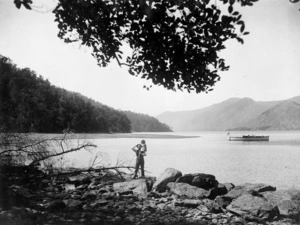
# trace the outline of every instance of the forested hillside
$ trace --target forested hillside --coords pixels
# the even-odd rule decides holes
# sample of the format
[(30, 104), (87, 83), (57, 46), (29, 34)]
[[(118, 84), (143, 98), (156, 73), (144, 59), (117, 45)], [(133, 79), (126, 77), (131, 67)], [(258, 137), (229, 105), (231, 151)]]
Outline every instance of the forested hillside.
[(162, 123), (157, 119), (153, 117), (149, 116), (145, 114), (134, 113), (129, 111), (124, 111), (124, 112), (127, 116), (131, 122), (132, 130), (134, 132), (170, 132), (172, 131), (168, 125)]
[(2, 127), (6, 127), (9, 131), (20, 132), (61, 132), (65, 129), (68, 128), (75, 132), (131, 132), (131, 126), (130, 121), (124, 113), (94, 101), (77, 93), (71, 92), (51, 85), (48, 80), (44, 80), (41, 76), (37, 76), (36, 73), (27, 68), (20, 69), (12, 63), (10, 59), (0, 55), (0, 123)]

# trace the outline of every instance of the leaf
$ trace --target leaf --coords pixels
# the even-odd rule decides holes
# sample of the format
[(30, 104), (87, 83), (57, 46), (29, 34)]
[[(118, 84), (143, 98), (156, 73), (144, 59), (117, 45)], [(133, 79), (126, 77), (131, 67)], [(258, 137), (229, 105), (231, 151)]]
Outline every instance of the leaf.
[(20, 9), (20, 8), (22, 4), (20, 1), (21, 0), (15, 0), (14, 2), (17, 8)]
[(249, 35), (251, 33), (249, 32), (244, 32), (243, 35)]
[(23, 6), (24, 5), (26, 9), (31, 10), (31, 6), (26, 2), (23, 2)]
[(231, 4), (228, 8), (228, 12), (231, 14), (233, 11), (233, 6)]
[(245, 27), (244, 22), (241, 26), (240, 31), (243, 32), (244, 32)]
[(244, 44), (244, 40), (242, 38), (238, 37), (236, 37), (237, 41), (243, 44)]

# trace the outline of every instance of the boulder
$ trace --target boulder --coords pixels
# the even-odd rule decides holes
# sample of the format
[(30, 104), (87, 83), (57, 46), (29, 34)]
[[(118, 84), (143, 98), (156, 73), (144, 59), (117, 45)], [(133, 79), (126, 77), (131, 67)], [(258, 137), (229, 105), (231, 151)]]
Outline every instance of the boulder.
[(245, 194), (232, 201), (231, 203), (226, 209), (241, 216), (247, 217), (251, 219), (261, 219), (265, 220), (272, 219), (275, 217), (279, 216), (279, 211), (277, 206), (271, 205), (268, 201), (263, 198), (256, 196), (251, 195), (249, 194)]
[(218, 213), (222, 212), (222, 208), (214, 201), (209, 199), (204, 199), (203, 202), (206, 207), (213, 213)]
[(224, 209), (231, 203), (233, 199), (231, 197), (221, 196), (217, 196), (214, 201), (222, 208)]
[(218, 182), (213, 175), (201, 173), (197, 173), (193, 174), (187, 174), (177, 179), (176, 182), (182, 183), (186, 183), (203, 189), (208, 190), (212, 188), (217, 187), (218, 183)]
[(214, 187), (209, 190), (209, 194), (208, 198), (213, 199), (214, 199), (218, 196), (227, 194), (228, 191), (227, 190), (226, 186), (222, 184), (218, 184), (218, 186), (216, 187)]
[(299, 217), (300, 215), (300, 190), (292, 189), (288, 189), (290, 190), (281, 190), (273, 192), (265, 192), (263, 195), (266, 200), (273, 206), (277, 206), (281, 215), (289, 217)]
[(134, 194), (138, 195), (139, 196), (144, 198), (147, 197), (148, 191), (148, 187), (147, 182), (144, 182), (140, 183), (137, 187), (132, 190)]
[(228, 192), (232, 190), (235, 186), (234, 184), (230, 183), (224, 183), (222, 184), (226, 187), (227, 191)]
[(185, 196), (189, 198), (193, 198), (200, 199), (206, 198), (209, 194), (209, 191), (184, 183), (180, 183), (170, 182), (167, 186), (170, 191), (171, 192), (179, 196)]
[(231, 191), (226, 194), (226, 197), (231, 197), (229, 198), (235, 199), (243, 195), (247, 194), (256, 195), (260, 195), (264, 192), (269, 191), (275, 191), (276, 189), (276, 188), (269, 185), (258, 183), (260, 184), (254, 184), (246, 183), (246, 184), (235, 186)]
[(115, 192), (122, 192), (131, 191), (136, 188), (143, 183), (145, 183), (147, 186), (146, 179), (134, 179), (136, 180), (133, 180), (122, 182), (115, 183), (113, 184), (113, 188)]
[(156, 182), (155, 182), (153, 186), (153, 190), (160, 192), (164, 192), (166, 189), (168, 183), (171, 182), (175, 182), (177, 178), (182, 176), (182, 172), (179, 171), (172, 168), (167, 168), (158, 178)]

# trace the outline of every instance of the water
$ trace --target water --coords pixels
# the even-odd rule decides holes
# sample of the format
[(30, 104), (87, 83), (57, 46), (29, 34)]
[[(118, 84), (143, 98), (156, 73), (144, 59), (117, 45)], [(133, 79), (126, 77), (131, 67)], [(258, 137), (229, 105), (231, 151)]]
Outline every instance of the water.
[[(189, 135), (201, 136), (194, 138), (177, 138), (173, 139), (159, 138), (149, 138), (145, 138), (148, 147), (148, 151), (145, 161), (145, 167), (149, 174), (155, 176), (159, 176), (166, 168), (171, 167), (180, 170), (183, 174), (190, 173), (206, 173), (215, 175), (218, 182), (230, 182), (236, 185), (248, 182), (251, 183), (264, 183), (272, 185), (280, 189), (284, 189), (293, 187), (300, 188), (300, 131), (280, 132), (261, 131), (259, 132), (231, 132), (231, 136), (239, 136), (245, 134), (270, 135), (270, 142), (232, 142), (228, 141), (227, 132), (201, 132), (171, 133), (185, 136)], [(98, 145), (97, 151), (107, 154), (102, 162), (110, 162), (110, 165), (115, 165), (118, 160), (122, 160), (133, 165), (135, 160), (135, 156), (131, 148), (136, 144), (140, 142), (141, 138), (106, 138), (90, 139), (94, 144)], [(74, 153), (70, 158), (75, 166), (87, 166), (93, 157), (93, 153), (89, 153), (82, 151)]]

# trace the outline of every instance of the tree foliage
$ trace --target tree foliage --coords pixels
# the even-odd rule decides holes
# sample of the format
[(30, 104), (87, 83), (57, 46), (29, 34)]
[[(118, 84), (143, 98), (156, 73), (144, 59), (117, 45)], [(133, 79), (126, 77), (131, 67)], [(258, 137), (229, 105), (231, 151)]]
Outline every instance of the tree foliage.
[(131, 122), (132, 131), (135, 132), (172, 132), (171, 128), (166, 124), (162, 123), (157, 119), (148, 115), (144, 114), (136, 113), (128, 111), (124, 111), (125, 114)]
[(4, 126), (11, 132), (24, 132), (61, 133), (64, 129), (68, 128), (73, 131), (78, 132), (96, 132), (100, 133), (115, 132), (131, 132), (131, 127), (130, 122), (124, 113), (121, 112), (87, 98), (77, 93), (71, 92), (51, 85), (48, 80), (44, 80), (41, 76), (38, 77), (34, 72), (27, 68), (23, 69), (18, 68), (7, 58), (0, 55), (0, 124)]
[[(75, 1), (60, 1), (54, 12), (59, 29), (58, 36), (68, 43), (78, 41), (83, 45), (90, 47), (93, 51), (93, 56), (97, 59), (100, 66), (106, 66), (113, 59), (117, 59), (120, 65), (125, 64), (129, 67), (129, 74), (151, 80), (155, 84), (159, 84), (168, 89), (176, 89), (200, 92), (209, 91), (220, 78), (217, 72), (228, 70), (228, 67), (218, 53), (225, 48), (224, 41), (231, 39), (236, 39), (243, 43), (241, 36), (246, 34), (245, 27), (241, 14), (233, 9), (234, 1), (223, 1), (224, 4), (228, 4), (228, 11), (224, 15), (219, 8), (208, 0), (164, 0), (142, 1), (138, 0), (102, 1), (79, 0)], [(126, 58), (126, 62), (122, 63), (122, 53), (121, 48), (124, 43), (128, 43), (132, 50), (132, 54)], [(250, 1), (239, 1), (243, 4), (257, 0)]]
[[(239, 11), (235, 9), (235, 5), (252, 6), (257, 0), (157, 0), (76, 0), (72, 1), (58, 0), (58, 4), (54, 11), (59, 30), (58, 36), (67, 43), (78, 42), (92, 49), (92, 54), (97, 60), (100, 66), (106, 66), (115, 58), (120, 65), (126, 65), (131, 75), (151, 80), (153, 84), (161, 85), (168, 89), (193, 91), (197, 93), (211, 91), (216, 82), (220, 80), (220, 72), (228, 70), (229, 66), (225, 64), (225, 59), (220, 57), (219, 52), (225, 48), (225, 42), (230, 39), (234, 39), (243, 44), (242, 36), (250, 33), (245, 30), (245, 24)], [(19, 8), (24, 5), (27, 9), (31, 9), (32, 0), (15, 0), (15, 5)], [(124, 55), (121, 49), (125, 42), (132, 48), (132, 54), (123, 59)], [(289, 0), (294, 4), (300, 0)], [(218, 4), (222, 5), (221, 8), (226, 10), (220, 10)]]
[[(250, 5), (259, 0), (222, 0), (218, 1), (202, 0), (108, 0), (95, 1), (91, 0), (76, 0), (72, 1), (60, 0), (54, 11), (59, 30), (58, 36), (67, 43), (78, 42), (92, 49), (92, 55), (97, 59), (99, 66), (107, 66), (114, 58), (119, 64), (128, 66), (129, 74), (151, 80), (153, 84), (160, 85), (172, 90), (185, 90), (199, 92), (211, 91), (216, 82), (220, 80), (219, 72), (228, 70), (229, 66), (225, 65), (225, 60), (219, 56), (219, 52), (226, 47), (224, 43), (231, 38), (243, 43), (242, 36), (248, 34), (245, 30), (245, 25), (241, 14), (233, 8), (234, 4)], [(132, 48), (132, 54), (123, 59), (124, 55), (120, 48), (126, 43)], [(26, 8), (30, 8), (31, 0), (15, 0), (16, 7), (20, 8), (23, 3)], [(218, 8), (217, 3), (228, 9), (223, 12)]]

